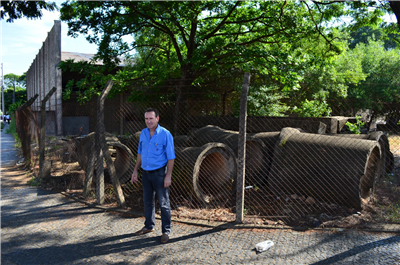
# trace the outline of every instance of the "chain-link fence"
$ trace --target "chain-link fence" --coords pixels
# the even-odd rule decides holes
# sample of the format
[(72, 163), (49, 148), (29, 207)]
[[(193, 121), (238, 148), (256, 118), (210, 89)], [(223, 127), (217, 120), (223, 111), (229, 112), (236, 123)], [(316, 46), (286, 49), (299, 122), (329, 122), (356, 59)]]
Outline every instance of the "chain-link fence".
[[(158, 93), (142, 90), (105, 99), (104, 106), (104, 139), (116, 170), (111, 173), (105, 150), (96, 145), (96, 128), (99, 124), (99, 104), (97, 98), (82, 105), (73, 98), (62, 103), (62, 136), (55, 136), (57, 119), (50, 112), (46, 113), (45, 161), (40, 172), (45, 188), (60, 188), (91, 203), (99, 203), (111, 206), (122, 205), (135, 212), (143, 212), (143, 194), (141, 182), (131, 184), (131, 176), (136, 160), (140, 131), (145, 127), (144, 112), (148, 107), (156, 108), (160, 114), (159, 124), (173, 133), (176, 157), (170, 196), (173, 217), (182, 220), (189, 219), (228, 222), (236, 221), (239, 137), (240, 91), (208, 87), (205, 92), (190, 91), (179, 94), (160, 88)], [(287, 116), (247, 116), (245, 143), (244, 222), (254, 224), (287, 225), (299, 227), (364, 227), (370, 224), (400, 224), (400, 145), (399, 104), (386, 104), (380, 115), (365, 111), (356, 114), (353, 102), (332, 103), (332, 113), (330, 117), (311, 118)], [(33, 137), (31, 165), (39, 165), (39, 145), (32, 133), (24, 137)], [(28, 130), (37, 132), (41, 122), (40, 113), (34, 113), (30, 119), (32, 126)], [(104, 174), (98, 164), (104, 160)], [(114, 176), (118, 179), (119, 185), (112, 181)], [(120, 187), (123, 195), (117, 194)], [(101, 154), (105, 159), (98, 159)], [(359, 134), (353, 133), (360, 129)]]

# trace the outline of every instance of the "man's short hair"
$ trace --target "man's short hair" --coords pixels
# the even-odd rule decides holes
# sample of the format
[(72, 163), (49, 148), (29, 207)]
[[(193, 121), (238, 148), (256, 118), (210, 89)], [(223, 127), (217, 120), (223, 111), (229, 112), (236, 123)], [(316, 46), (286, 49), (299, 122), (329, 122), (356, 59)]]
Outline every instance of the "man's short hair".
[(158, 111), (156, 110), (158, 109), (153, 108), (149, 108), (145, 110), (145, 114), (149, 112), (154, 112), (155, 113), (155, 117), (158, 117), (159, 115)]

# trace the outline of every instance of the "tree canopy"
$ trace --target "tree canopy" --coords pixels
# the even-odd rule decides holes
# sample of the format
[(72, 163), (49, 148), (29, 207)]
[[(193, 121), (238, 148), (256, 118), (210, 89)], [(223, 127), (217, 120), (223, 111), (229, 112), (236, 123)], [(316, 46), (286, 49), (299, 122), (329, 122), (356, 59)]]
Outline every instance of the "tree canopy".
[[(318, 32), (317, 38), (328, 43), (326, 51), (338, 51), (332, 33), (325, 28), (324, 24), (344, 15), (354, 15), (366, 22), (376, 21), (383, 12), (379, 9), (363, 14), (368, 5), (360, 3), (350, 5), (356, 5), (356, 9), (351, 9), (344, 3), (332, 3), (328, 5), (319, 2), (271, 1), (228, 1), (224, 2), (204, 1), (181, 2), (177, 1), (156, 2), (128, 1), (106, 1), (100, 2), (86, 1), (68, 2), (61, 6), (61, 19), (69, 24), (69, 35), (75, 36), (79, 33), (86, 35), (88, 41), (99, 44), (98, 57), (106, 63), (118, 63), (120, 55), (124, 55), (131, 51), (136, 51), (135, 62), (136, 68), (141, 70), (133, 73), (132, 79), (142, 76), (157, 76), (164, 79), (171, 78), (180, 80), (180, 84), (189, 85), (199, 76), (211, 70), (236, 67), (247, 70), (256, 68), (265, 73), (281, 74), (278, 68), (269, 65), (276, 65), (276, 57), (290, 62), (290, 58), (284, 58), (285, 46), (302, 38), (314, 36)], [(132, 43), (124, 41), (124, 36), (133, 36)]]
[(6, 21), (11, 23), (15, 20), (20, 18), (25, 17), (29, 19), (34, 19), (41, 18), (43, 14), (42, 15), (42, 10), (54, 11), (58, 8), (55, 2), (47, 2), (42, 0), (38, 1), (29, 1), (25, 0), (21, 1), (14, 1), (10, 0), (8, 1), (0, 1), (0, 9), (1, 19), (6, 19)]
[(4, 81), (5, 85), (9, 88), (22, 87), (23, 89), (26, 85), (26, 74), (20, 75), (18, 75), (11, 73), (9, 74), (4, 75)]
[(4, 75), (4, 83), (7, 87), (8, 88), (13, 90), (12, 101), (12, 103), (16, 103), (16, 88), (25, 88), (26, 84), (26, 74), (20, 76), (12, 73)]
[[(390, 9), (389, 2), (350, 1), (346, 2), (328, 1), (192, 1), (183, 2), (177, 1), (156, 2), (134, 1), (67, 1), (61, 6), (61, 19), (69, 25), (69, 35), (74, 36), (81, 34), (85, 35), (88, 41), (98, 45), (99, 51), (96, 58), (102, 60), (104, 72), (113, 68), (121, 60), (121, 56), (129, 55), (126, 67), (111, 76), (100, 77), (100, 68), (92, 69), (97, 75), (85, 74), (84, 79), (69, 85), (77, 86), (84, 91), (83, 96), (89, 98), (91, 94), (98, 94), (108, 78), (116, 80), (114, 92), (129, 89), (147, 88), (162, 84), (175, 90), (177, 110), (187, 102), (186, 92), (207, 88), (204, 83), (213, 84), (213, 89), (220, 91), (221, 97), (236, 91), (234, 86), (219, 86), (222, 77), (235, 77), (247, 70), (263, 81), (252, 89), (258, 92), (252, 98), (254, 105), (275, 102), (276, 106), (264, 110), (263, 114), (286, 110), (281, 103), (289, 103), (304, 109), (320, 100), (323, 102), (333, 95), (340, 96), (347, 95), (347, 88), (349, 84), (360, 81), (362, 75), (356, 76), (347, 68), (345, 74), (333, 74), (337, 70), (332, 63), (332, 58), (343, 51), (347, 44), (338, 28), (346, 31), (348, 39), (351, 33), (367, 25), (375, 27), (382, 21), (381, 17)], [(71, 62), (66, 62), (61, 67), (83, 72), (93, 67), (85, 63), (74, 67)], [(317, 111), (313, 115), (329, 115), (329, 109), (324, 102)], [(337, 23), (343, 17), (353, 18), (351, 23)], [(360, 70), (357, 65), (348, 65), (356, 71)], [(261, 95), (267, 93), (273, 93), (268, 99)]]

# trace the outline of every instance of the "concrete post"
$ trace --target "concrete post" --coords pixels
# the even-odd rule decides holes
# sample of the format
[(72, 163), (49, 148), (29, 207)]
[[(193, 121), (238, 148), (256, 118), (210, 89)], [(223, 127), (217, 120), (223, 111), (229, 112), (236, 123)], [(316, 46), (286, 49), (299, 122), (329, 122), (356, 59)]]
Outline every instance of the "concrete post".
[(246, 133), (247, 111), (247, 99), (250, 80), (250, 73), (245, 73), (244, 78), (241, 95), (240, 113), (239, 126), (238, 149), (238, 155), (237, 159), (238, 167), (237, 179), (236, 206), (236, 223), (242, 223), (244, 216), (244, 194), (245, 172), (245, 163), (246, 139)]

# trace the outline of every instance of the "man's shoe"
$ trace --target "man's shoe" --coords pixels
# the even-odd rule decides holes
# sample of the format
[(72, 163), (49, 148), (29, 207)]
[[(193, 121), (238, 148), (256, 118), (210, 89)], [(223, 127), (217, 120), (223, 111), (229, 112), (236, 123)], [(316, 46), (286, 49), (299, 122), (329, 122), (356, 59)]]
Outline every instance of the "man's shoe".
[(154, 231), (154, 229), (146, 229), (144, 226), (142, 229), (136, 232), (135, 233), (136, 236), (143, 235)]
[(167, 234), (163, 234), (161, 237), (161, 243), (164, 244), (168, 242), (169, 240), (169, 235)]

